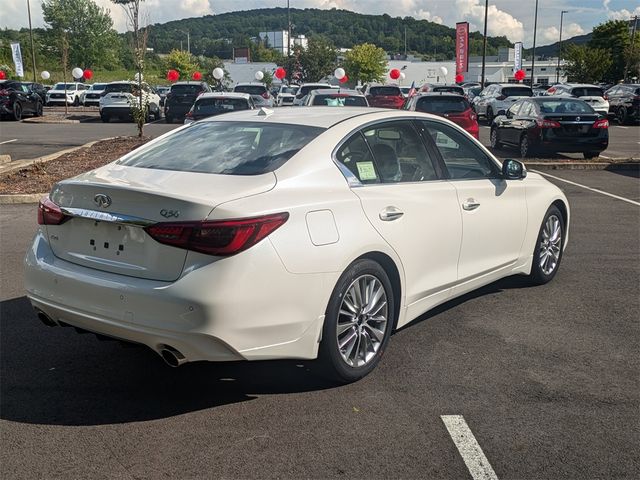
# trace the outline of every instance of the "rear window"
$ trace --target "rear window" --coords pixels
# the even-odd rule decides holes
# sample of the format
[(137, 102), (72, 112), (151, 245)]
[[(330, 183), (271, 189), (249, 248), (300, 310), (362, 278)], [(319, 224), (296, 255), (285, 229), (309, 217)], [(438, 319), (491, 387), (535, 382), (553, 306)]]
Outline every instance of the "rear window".
[(196, 101), (194, 108), (194, 115), (214, 115), (227, 112), (250, 109), (247, 99), (237, 98), (207, 98)]
[(242, 175), (258, 175), (276, 170), (324, 130), (323, 128), (288, 124), (267, 124), (255, 122), (215, 122), (197, 122), (162, 139), (156, 143), (135, 151), (121, 159), (118, 163), (125, 166), (156, 169), (217, 174)]
[(133, 85), (128, 83), (117, 83), (113, 84), (107, 84), (104, 90), (105, 94), (112, 93), (132, 93), (133, 89)]
[(451, 113), (458, 113), (466, 111), (470, 108), (469, 102), (462, 97), (445, 96), (441, 97), (437, 96), (426, 96), (418, 99), (416, 106), (416, 111), (438, 114)]
[(533, 95), (532, 90), (527, 87), (507, 87), (502, 89), (502, 94), (508, 97), (532, 97)]
[(178, 85), (171, 85), (171, 93), (179, 95), (190, 94), (197, 94), (203, 91), (203, 86), (199, 84), (182, 84)]
[(94, 84), (88, 89), (93, 90), (104, 90), (107, 84)]
[(437, 87), (433, 87), (432, 91), (435, 92), (443, 92), (454, 93), (462, 95), (464, 94), (464, 90), (462, 87), (452, 86), (435, 86)]
[(350, 96), (341, 96), (338, 94), (334, 95), (316, 95), (313, 100), (313, 106), (357, 106), (364, 107), (368, 106), (366, 99), (364, 97)]
[(297, 93), (298, 89), (298, 87), (281, 87), (280, 92), (278, 93), (285, 94), (291, 94), (295, 95)]
[(565, 113), (596, 114), (592, 107), (583, 101), (575, 100), (558, 100), (545, 100), (538, 103), (541, 113), (546, 114), (561, 114)]
[[(72, 91), (76, 90), (76, 84), (71, 83), (67, 83), (66, 86), (66, 90), (68, 91)], [(59, 83), (54, 86), (53, 90), (65, 90), (65, 83)]]
[(234, 88), (234, 92), (245, 93), (252, 95), (261, 95), (267, 91), (265, 86), (255, 85), (239, 85)]
[(369, 91), (370, 95), (375, 96), (397, 96), (401, 95), (401, 91), (399, 87), (389, 86), (382, 86), (378, 87), (371, 87)]
[(572, 95), (579, 97), (589, 96), (602, 97), (605, 95), (602, 89), (595, 87), (581, 87), (572, 89)]
[(325, 85), (306, 85), (301, 87), (300, 87), (297, 93), (297, 98), (301, 98), (305, 96), (310, 92), (314, 90), (330, 88), (329, 86)]

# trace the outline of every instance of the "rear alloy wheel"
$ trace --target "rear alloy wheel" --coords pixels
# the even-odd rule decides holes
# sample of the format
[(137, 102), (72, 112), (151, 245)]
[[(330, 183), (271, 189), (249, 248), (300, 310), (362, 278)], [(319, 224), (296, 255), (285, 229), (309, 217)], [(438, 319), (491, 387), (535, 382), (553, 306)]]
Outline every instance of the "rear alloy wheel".
[(15, 121), (20, 121), (22, 118), (22, 109), (21, 105), (17, 102), (15, 102), (14, 105), (13, 112), (13, 116)]
[(43, 114), (43, 104), (40, 102), (38, 102), (36, 107), (35, 116), (37, 117), (41, 117)]
[(488, 124), (491, 125), (493, 121), (494, 117), (493, 109), (490, 107), (487, 108), (486, 119)]
[(616, 119), (619, 124), (622, 125), (626, 124), (628, 120), (628, 113), (626, 107), (622, 106), (617, 109), (616, 114)]
[(529, 278), (531, 283), (537, 285), (545, 284), (553, 279), (559, 267), (562, 258), (564, 237), (564, 223), (563, 218), (559, 210), (556, 206), (552, 205), (547, 211), (542, 223), (534, 250), (532, 268)]
[(491, 148), (496, 149), (497, 149), (501, 148), (501, 144), (499, 141), (498, 135), (497, 128), (493, 128), (491, 129), (490, 138), (490, 142)]
[(373, 370), (381, 359), (389, 339), (394, 323), (394, 298), (390, 281), (384, 269), (376, 262), (363, 258), (353, 263), (341, 276), (332, 294), (326, 313), (319, 355), (319, 361), (325, 373), (333, 379), (346, 383), (355, 381), (365, 376)]
[(531, 157), (533, 153), (533, 149), (531, 145), (527, 135), (523, 135), (521, 138), (519, 146), (520, 150), (520, 154), (521, 158), (527, 158)]
[(586, 159), (591, 159), (596, 158), (599, 156), (599, 152), (583, 152), (583, 157)]

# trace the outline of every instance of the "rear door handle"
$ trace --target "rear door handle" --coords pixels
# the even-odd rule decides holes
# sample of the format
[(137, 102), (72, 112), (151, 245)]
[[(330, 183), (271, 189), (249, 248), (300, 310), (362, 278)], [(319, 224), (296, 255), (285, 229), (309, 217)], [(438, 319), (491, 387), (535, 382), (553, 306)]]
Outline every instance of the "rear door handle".
[(382, 210), (379, 214), (379, 218), (383, 221), (392, 221), (398, 219), (405, 214), (396, 207), (390, 206)]
[(467, 211), (471, 211), (477, 209), (480, 205), (480, 203), (475, 201), (473, 198), (470, 198), (465, 201), (462, 205), (463, 209)]

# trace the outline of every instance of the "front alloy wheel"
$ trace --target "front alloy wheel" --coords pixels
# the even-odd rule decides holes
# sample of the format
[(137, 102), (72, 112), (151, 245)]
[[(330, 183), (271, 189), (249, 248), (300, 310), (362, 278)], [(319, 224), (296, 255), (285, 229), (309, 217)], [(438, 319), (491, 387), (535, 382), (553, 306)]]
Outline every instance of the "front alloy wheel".
[(492, 128), (490, 135), (490, 142), (491, 148), (495, 149), (499, 149), (501, 145), (499, 141), (498, 136), (497, 128)]
[(373, 370), (382, 356), (394, 324), (394, 297), (390, 281), (385, 271), (378, 263), (368, 259), (360, 259), (353, 263), (340, 278), (333, 292), (326, 312), (319, 354), (319, 362), (328, 376), (342, 382), (351, 382), (362, 378)]
[(13, 116), (15, 121), (20, 121), (22, 118), (22, 109), (21, 105), (17, 102), (15, 102), (14, 105), (13, 112)]
[(549, 282), (555, 275), (561, 262), (564, 237), (564, 223), (562, 215), (556, 206), (552, 205), (548, 210), (545, 216), (540, 229), (533, 257), (532, 272), (531, 270), (530, 279), (533, 284), (543, 284)]
[(531, 156), (532, 154), (532, 149), (527, 135), (523, 135), (520, 141), (520, 146), (519, 144), (521, 158), (527, 158)]

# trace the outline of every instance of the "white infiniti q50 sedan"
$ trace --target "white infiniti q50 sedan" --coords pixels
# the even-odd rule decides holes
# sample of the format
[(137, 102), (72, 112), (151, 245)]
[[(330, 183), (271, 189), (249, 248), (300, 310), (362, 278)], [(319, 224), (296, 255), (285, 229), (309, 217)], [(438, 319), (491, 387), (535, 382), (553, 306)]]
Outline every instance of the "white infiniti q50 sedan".
[(148, 345), (174, 367), (188, 361), (256, 360), (282, 358), (314, 359), (339, 381), (354, 381), (369, 373), (378, 363), (393, 332), (435, 306), (508, 275), (525, 274), (533, 285), (548, 282), (556, 275), (568, 238), (569, 204), (558, 188), (512, 159), (500, 164), (487, 149), (457, 126), (443, 118), (415, 112), (376, 109), (315, 107), (269, 111), (264, 109), (232, 113), (183, 126), (101, 168), (58, 183), (37, 209), (39, 228), (26, 257), (26, 291), (39, 316), (47, 325), (69, 325), (102, 335)]

